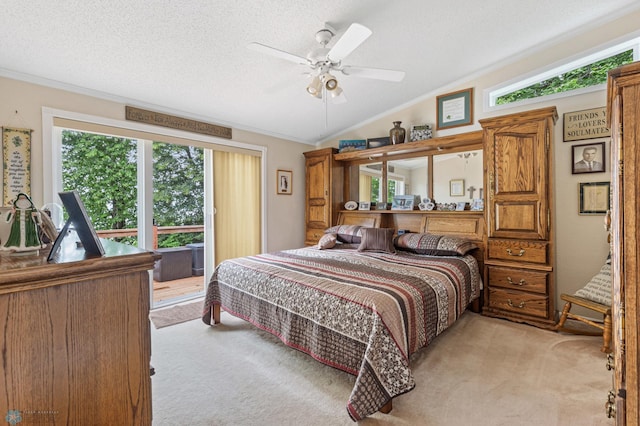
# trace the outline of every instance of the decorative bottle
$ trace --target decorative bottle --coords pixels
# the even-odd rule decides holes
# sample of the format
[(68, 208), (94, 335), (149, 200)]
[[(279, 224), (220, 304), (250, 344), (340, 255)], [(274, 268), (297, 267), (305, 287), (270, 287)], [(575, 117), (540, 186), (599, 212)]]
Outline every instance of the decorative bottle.
[(395, 121), (393, 122), (394, 126), (390, 131), (390, 140), (392, 144), (397, 144), (404, 143), (405, 139), (406, 131), (404, 128), (400, 127), (401, 123), (401, 121)]

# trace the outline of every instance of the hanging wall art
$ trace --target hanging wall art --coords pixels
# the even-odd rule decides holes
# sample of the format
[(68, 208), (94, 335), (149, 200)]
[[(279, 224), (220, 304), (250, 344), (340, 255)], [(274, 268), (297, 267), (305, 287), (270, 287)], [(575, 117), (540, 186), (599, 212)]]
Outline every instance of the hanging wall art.
[(2, 199), (3, 205), (8, 206), (21, 193), (31, 194), (31, 129), (23, 129), (4, 127), (2, 129), (2, 141), (3, 197)]

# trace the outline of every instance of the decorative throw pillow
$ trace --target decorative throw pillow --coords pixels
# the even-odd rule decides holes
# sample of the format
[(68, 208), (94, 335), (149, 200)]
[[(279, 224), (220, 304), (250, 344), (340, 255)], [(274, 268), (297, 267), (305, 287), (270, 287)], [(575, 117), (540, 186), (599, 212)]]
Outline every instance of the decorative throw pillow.
[(362, 236), (361, 238), (361, 242), (357, 250), (361, 252), (364, 251), (371, 251), (395, 253), (396, 251), (393, 242), (394, 228), (362, 228), (361, 231)]
[(325, 230), (325, 233), (332, 233), (337, 235), (338, 241), (345, 243), (361, 243), (361, 230), (363, 227), (356, 225), (338, 225), (333, 227), (332, 227)]
[(609, 261), (604, 264), (599, 272), (581, 289), (576, 292), (575, 295), (611, 307), (612, 301), (611, 265)]
[(337, 241), (337, 235), (332, 233), (325, 233), (320, 239), (318, 243), (318, 249), (328, 249), (332, 248), (336, 245)]
[(394, 246), (400, 250), (408, 251), (419, 254), (431, 255), (454, 256), (461, 256), (465, 255), (470, 251), (477, 248), (476, 244), (468, 240), (450, 236), (446, 236), (427, 233), (405, 233), (395, 238)]

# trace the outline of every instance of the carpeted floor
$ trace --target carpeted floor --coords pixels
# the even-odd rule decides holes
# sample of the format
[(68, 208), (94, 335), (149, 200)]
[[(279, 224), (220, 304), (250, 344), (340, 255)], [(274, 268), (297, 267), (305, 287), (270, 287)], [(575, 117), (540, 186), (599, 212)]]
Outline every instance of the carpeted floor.
[[(604, 414), (605, 399), (611, 384), (611, 373), (605, 369), (605, 355), (600, 352), (601, 338), (559, 334), (511, 322), (466, 312), (455, 325), (412, 358), (412, 369), (416, 383), (416, 389), (394, 399), (394, 408), (389, 415), (378, 413), (358, 423), (365, 425), (420, 425), (439, 426), (476, 425), (563, 425), (614, 425)], [(346, 411), (345, 404), (353, 386), (354, 377), (321, 364), (304, 354), (285, 346), (276, 338), (222, 312), (222, 325), (208, 327), (199, 320), (191, 321), (160, 329), (152, 329), (152, 363), (156, 370), (153, 380), (153, 425), (353, 425)]]

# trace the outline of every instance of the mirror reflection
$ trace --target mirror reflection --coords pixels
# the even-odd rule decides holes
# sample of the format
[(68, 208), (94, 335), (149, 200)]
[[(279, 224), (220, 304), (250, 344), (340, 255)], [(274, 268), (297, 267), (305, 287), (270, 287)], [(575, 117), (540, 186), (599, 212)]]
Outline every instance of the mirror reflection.
[[(437, 203), (455, 203), (464, 202), (472, 204), (474, 199), (483, 198), (483, 159), (482, 150), (471, 150), (462, 152), (433, 155), (433, 170), (430, 171), (428, 157), (420, 157), (359, 165), (359, 171), (358, 200), (374, 203), (385, 201), (389, 203), (393, 200), (393, 195), (418, 195), (421, 199), (428, 198), (432, 199)], [(433, 182), (433, 188), (429, 188), (429, 182)], [(386, 185), (386, 197), (382, 194)]]
[(449, 154), (438, 155), (434, 156), (433, 168), (433, 178), (434, 186), (433, 197), (436, 203), (451, 203), (466, 202), (471, 204), (474, 199), (483, 198), (483, 159), (482, 150), (475, 150)]

